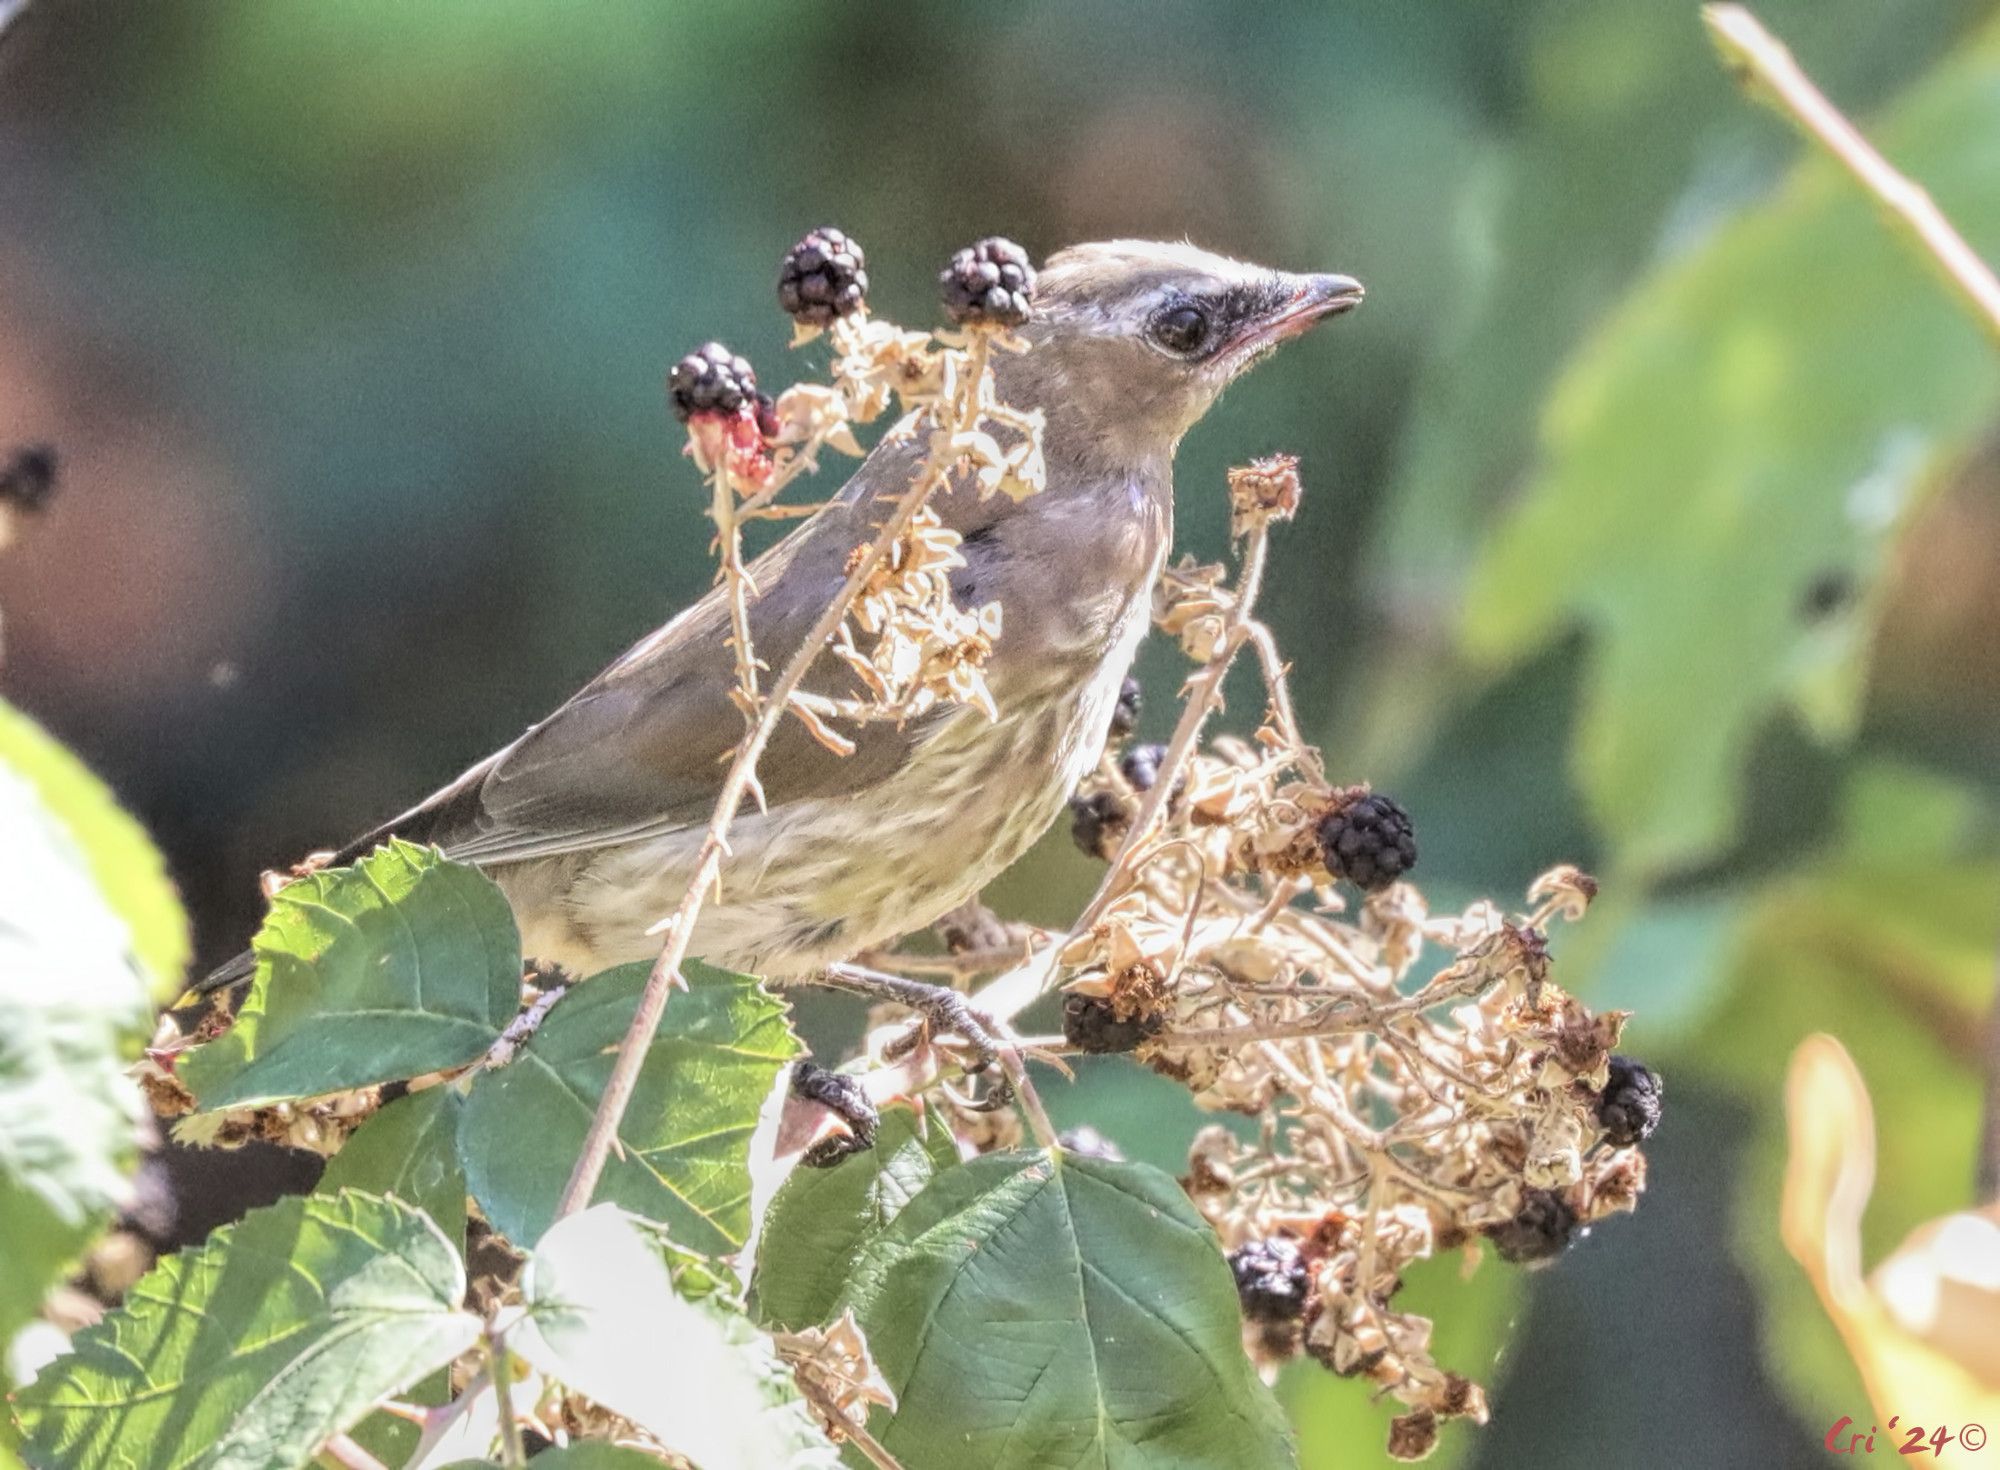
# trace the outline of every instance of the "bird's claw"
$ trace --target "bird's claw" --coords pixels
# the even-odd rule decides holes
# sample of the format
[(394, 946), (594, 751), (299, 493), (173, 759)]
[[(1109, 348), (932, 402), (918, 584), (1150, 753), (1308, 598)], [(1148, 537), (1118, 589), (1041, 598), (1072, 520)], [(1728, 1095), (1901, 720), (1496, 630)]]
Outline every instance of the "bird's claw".
[(789, 1084), (794, 1095), (824, 1106), (847, 1124), (846, 1131), (836, 1131), (808, 1146), (798, 1162), (805, 1167), (829, 1168), (854, 1155), (874, 1148), (881, 1115), (856, 1078), (833, 1072), (802, 1059), (794, 1067)]

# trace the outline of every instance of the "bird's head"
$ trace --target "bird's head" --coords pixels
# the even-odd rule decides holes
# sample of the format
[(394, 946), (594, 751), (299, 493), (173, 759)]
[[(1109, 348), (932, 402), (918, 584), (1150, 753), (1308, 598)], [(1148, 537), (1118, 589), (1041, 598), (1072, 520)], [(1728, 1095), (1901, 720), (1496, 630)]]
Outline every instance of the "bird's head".
[(1054, 427), (1081, 434), (1115, 457), (1141, 460), (1167, 451), (1209, 409), (1227, 385), (1282, 344), (1319, 321), (1354, 308), (1364, 296), (1360, 283), (1343, 275), (1287, 273), (1230, 259), (1186, 244), (1126, 240), (1073, 246), (1048, 258), (1035, 291), (1035, 316), (1023, 333), (1034, 347), (1002, 387), (1007, 397), (1045, 409)]

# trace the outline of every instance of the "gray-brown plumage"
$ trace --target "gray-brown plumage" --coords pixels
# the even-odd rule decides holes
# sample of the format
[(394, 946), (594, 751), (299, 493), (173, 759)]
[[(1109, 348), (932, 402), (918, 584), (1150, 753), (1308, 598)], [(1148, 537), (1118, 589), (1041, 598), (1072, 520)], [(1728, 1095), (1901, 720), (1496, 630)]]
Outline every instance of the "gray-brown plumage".
[[(746, 808), (733, 827), (721, 889), (698, 921), (689, 952), (723, 965), (782, 978), (801, 974), (930, 923), (1004, 869), (1051, 823), (1103, 744), (1120, 685), (1149, 622), (1150, 592), (1172, 540), (1172, 462), (1178, 441), (1231, 381), (1285, 338), (1361, 299), (1347, 277), (1286, 275), (1179, 245), (1129, 241), (1079, 246), (1052, 257), (1039, 278), (1028, 354), (995, 359), (1000, 398), (1046, 414), (1047, 489), (1020, 503), (954, 485), (933, 502), (965, 542), (953, 592), (963, 606), (1000, 601), (1004, 628), (986, 671), (1001, 719), (959, 705), (902, 726), (874, 722), (852, 731), (858, 749), (844, 758), (825, 749), (794, 719), (781, 723), (758, 770), (769, 810)], [(527, 952), (584, 974), (656, 952), (646, 930), (678, 902), (743, 719), (729, 697), (733, 676), (726, 603), (717, 590), (633, 647), (554, 714), (428, 800), (347, 848), (347, 861), (392, 834), (431, 843), (490, 872), (515, 906)], [(906, 436), (879, 445), (832, 503), (753, 563), (752, 635), (760, 658), (779, 668), (840, 588), (851, 551), (872, 538), (883, 506), (909, 486), (921, 449)], [(804, 687), (846, 693), (852, 677), (828, 655)]]

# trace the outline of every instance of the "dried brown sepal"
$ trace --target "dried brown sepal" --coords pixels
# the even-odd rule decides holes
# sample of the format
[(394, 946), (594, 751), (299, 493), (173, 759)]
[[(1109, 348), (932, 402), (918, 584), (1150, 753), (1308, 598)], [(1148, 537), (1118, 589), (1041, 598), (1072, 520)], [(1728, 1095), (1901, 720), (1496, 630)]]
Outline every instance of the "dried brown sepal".
[(1414, 1462), (1428, 1458), (1436, 1447), (1439, 1434), (1438, 1415), (1427, 1409), (1419, 1409), (1396, 1417), (1391, 1422), (1386, 1452), (1393, 1460)]
[(1258, 524), (1292, 519), (1303, 497), (1297, 457), (1289, 454), (1275, 454), (1232, 469), (1227, 474), (1232, 536), (1240, 539)]
[(831, 1324), (795, 1333), (776, 1333), (773, 1340), (782, 1359), (791, 1367), (799, 1388), (830, 1438), (837, 1444), (865, 1430), (871, 1407), (879, 1405), (894, 1413), (897, 1398), (874, 1362), (862, 1332), (850, 1308)]

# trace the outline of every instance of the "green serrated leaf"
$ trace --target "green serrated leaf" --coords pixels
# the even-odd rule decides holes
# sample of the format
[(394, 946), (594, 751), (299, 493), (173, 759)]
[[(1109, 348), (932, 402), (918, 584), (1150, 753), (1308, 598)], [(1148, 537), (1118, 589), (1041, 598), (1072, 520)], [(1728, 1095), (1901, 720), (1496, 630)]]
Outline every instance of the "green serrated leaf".
[(446, 860), (439, 851), (397, 840), (348, 867), (303, 877), (280, 890), (255, 941), (258, 974), (230, 1032), (182, 1058), (179, 1074), (206, 1110), (317, 1096), (463, 1065), (481, 1055), (518, 1011), (522, 965), (516, 921), (501, 891), (478, 870)]
[[(536, 1245), (523, 1278), (524, 1320), (508, 1331), (509, 1346), (540, 1371), (624, 1416), (705, 1470), (764, 1470), (792, 1465), (836, 1463), (833, 1451), (798, 1408), (773, 1399), (772, 1386), (786, 1380), (769, 1345), (739, 1314), (684, 1300), (674, 1289), (665, 1262), (633, 1219), (613, 1205), (600, 1205), (557, 1223)], [(639, 1341), (650, 1345), (643, 1354), (632, 1350)]]
[(53, 1470), (191, 1470), (257, 1470), (303, 1464), (329, 1436), (353, 1426), (374, 1404), (443, 1366), (477, 1340), (481, 1324), (458, 1306), (466, 1286), (462, 1262), (432, 1222), (407, 1204), (351, 1193), (288, 1199), (217, 1232), (200, 1248), (167, 1258), (128, 1292), (124, 1306), (78, 1336), (73, 1353), (51, 1365), (16, 1401), (33, 1450)]
[[(1464, 632), (1468, 652), (1491, 667), (1515, 663), (1566, 627), (1582, 622), (1595, 636), (1575, 753), (1583, 786), (1625, 869), (1653, 874), (1712, 855), (1733, 836), (1738, 783), (1752, 737), (1778, 706), (1788, 705), (1826, 741), (1852, 735), (1881, 576), (1900, 531), (1995, 411), (2000, 371), (1989, 343), (1854, 185), (1823, 159), (1812, 158), (1773, 202), (1739, 219), (1636, 291), (1575, 358), (1552, 396), (1542, 429), (1544, 468), (1473, 574)], [(1875, 131), (1885, 153), (1928, 186), (1977, 250), (2000, 254), (2000, 192), (1993, 189), (1990, 140), (2000, 128), (2000, 27), (1989, 27), (1901, 102)], [(1825, 584), (1859, 590), (1847, 603), (1816, 608), (1813, 590)]]
[(161, 1004), (173, 999), (181, 987), (192, 952), (189, 923), (161, 855), (139, 823), (130, 817), (102, 784), (79, 760), (19, 710), (0, 700), (0, 764), (10, 767), (33, 787), (45, 808), (61, 822), (87, 862), (101, 893), (130, 930), (132, 946), (149, 973), (153, 995)]
[(958, 1166), (959, 1159), (948, 1130), (938, 1121), (919, 1137), (917, 1115), (906, 1107), (885, 1110), (874, 1148), (830, 1169), (796, 1168), (779, 1190), (766, 1213), (759, 1241), (752, 1299), (753, 1313), (768, 1325), (798, 1330), (830, 1321), (857, 1256), (941, 1170)]
[(104, 898), (94, 868), (66, 822), (44, 802), (37, 785), (0, 759), (0, 988), (0, 1210), (0, 1347), (35, 1313), (45, 1292), (127, 1196), (142, 1102), (122, 1068), (137, 1052), (151, 1018), (145, 969), (134, 950), (128, 926)]
[[(691, 962), (683, 967), (690, 989), (673, 996), (646, 1058), (613, 1155), (595, 1196), (664, 1226), (679, 1246), (708, 1256), (728, 1255), (743, 1246), (750, 1226), (749, 1142), (781, 1070), (800, 1051), (780, 1004), (752, 980)], [(650, 968), (642, 963), (614, 969), (574, 988), (560, 1001), (510, 1065), (481, 1073), (473, 1083), (460, 1128), (460, 1150), (471, 1192), (494, 1227), (515, 1241), (536, 1240), (548, 1229)]]
[(463, 1250), (467, 1218), (465, 1175), (457, 1155), (457, 1134), (464, 1097), (453, 1087), (439, 1086), (396, 1099), (362, 1125), (327, 1165), (316, 1192), (331, 1195), (345, 1188), (399, 1198), (428, 1214), (457, 1249)]
[(841, 1304), (854, 1309), (901, 1408), (877, 1437), (910, 1470), (943, 1470), (968, 1463), (1003, 1470), (1086, 1463), (1153, 1470), (1280, 1467), (1296, 1464), (1282, 1416), (1242, 1350), (1236, 1293), (1215, 1238), (1171, 1178), (1151, 1166), (1018, 1152), (990, 1155), (939, 1174), (862, 1253)]

